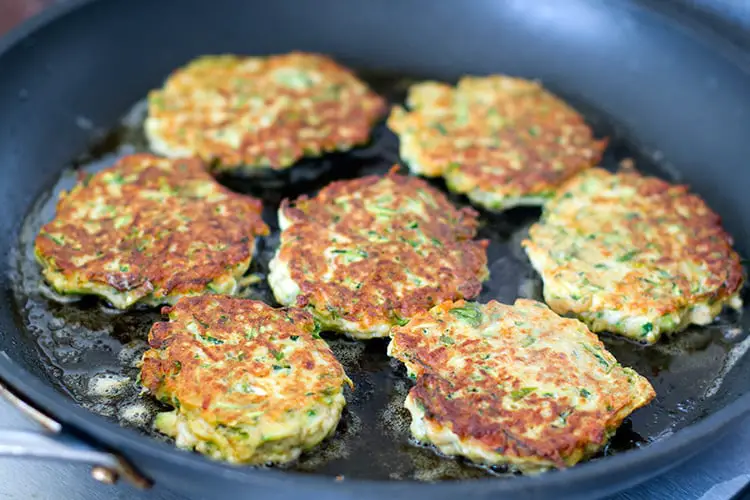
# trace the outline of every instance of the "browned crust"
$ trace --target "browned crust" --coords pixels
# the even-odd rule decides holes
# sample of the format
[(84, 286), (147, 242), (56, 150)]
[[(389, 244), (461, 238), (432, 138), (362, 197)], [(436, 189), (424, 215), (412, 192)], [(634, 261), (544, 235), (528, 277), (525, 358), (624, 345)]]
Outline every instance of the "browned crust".
[[(596, 239), (586, 244), (596, 245), (604, 257), (615, 261), (624, 247), (633, 254), (629, 261), (634, 263), (637, 270), (640, 266), (670, 272), (669, 290), (680, 289), (664, 299), (639, 273), (630, 273), (618, 282), (609, 284), (611, 291), (601, 303), (601, 308), (616, 310), (624, 306), (634, 310), (650, 311), (660, 315), (672, 313), (692, 304), (726, 300), (739, 292), (746, 278), (740, 256), (732, 249), (733, 239), (722, 227), (721, 218), (696, 194), (690, 193), (688, 185), (674, 185), (655, 177), (644, 176), (632, 169), (622, 170), (615, 175), (597, 167), (564, 185), (555, 199), (549, 202), (542, 220), (530, 228), (529, 238), (523, 245), (551, 252), (566, 252), (570, 249), (552, 246), (555, 231), (618, 237), (624, 241), (625, 247), (605, 244)], [(634, 190), (633, 195), (624, 198), (613, 191), (601, 187), (594, 193), (581, 192), (582, 185), (590, 180), (616, 190), (626, 187)], [(700, 292), (696, 293), (694, 280), (681, 271), (685, 263), (702, 265)], [(579, 302), (568, 304), (563, 312), (583, 313), (592, 310), (590, 298), (587, 294)], [(574, 262), (570, 261), (548, 271), (560, 277), (570, 272), (571, 279), (577, 279), (582, 269), (573, 269)], [(585, 216), (588, 213), (618, 213), (604, 221)]]
[[(262, 204), (259, 200), (234, 193), (216, 183), (198, 159), (169, 160), (146, 154), (136, 154), (122, 158), (113, 166), (84, 179), (69, 192), (60, 194), (55, 218), (43, 226), (35, 241), (35, 251), (46, 269), (60, 273), (72, 281), (100, 284), (121, 292), (133, 291), (157, 297), (201, 291), (216, 277), (227, 273), (227, 269), (251, 260), (256, 235), (268, 234), (268, 229), (261, 219)], [(92, 215), (93, 204), (112, 206), (111, 213), (98, 216)], [(129, 214), (132, 220), (117, 228), (118, 218)], [(78, 265), (75, 260), (93, 256), (91, 261)], [(161, 193), (158, 199), (147, 199), (148, 192)], [(128, 268), (111, 269), (112, 262)], [(63, 245), (54, 235), (62, 236)], [(112, 175), (121, 180), (112, 182)]]
[[(177, 71), (167, 80), (164, 89), (152, 92), (149, 101), (149, 117), (166, 123), (164, 139), (174, 148), (185, 148), (207, 161), (217, 161), (216, 169), (231, 170), (244, 165), (252, 167), (265, 166), (275, 169), (286, 168), (305, 156), (319, 155), (325, 152), (345, 149), (368, 141), (372, 127), (385, 112), (386, 104), (384, 99), (368, 89), (353, 72), (321, 54), (297, 52), (263, 58), (224, 55), (202, 58)], [(243, 130), (239, 147), (232, 147), (221, 139), (221, 134), (212, 134), (225, 128), (241, 126), (250, 114), (250, 101), (258, 98), (264, 101), (258, 109), (282, 109), (270, 125), (254, 125)], [(294, 68), (323, 74), (325, 79), (311, 88), (299, 89), (284, 87), (273, 79), (272, 72), (280, 68)], [(223, 99), (216, 105), (222, 114), (220, 123), (213, 120), (205, 106), (192, 103), (196, 86)], [(252, 70), (241, 67), (246, 61), (259, 61)]]
[[(393, 171), (384, 177), (373, 176), (331, 183), (313, 198), (302, 196), (292, 204), (286, 199), (280, 208), (292, 224), (283, 232), (279, 258), (288, 263), (291, 276), (301, 290), (296, 303), (301, 306), (310, 306), (326, 314), (332, 311), (347, 320), (373, 324), (383, 322), (392, 323), (399, 318), (407, 318), (445, 299), (471, 298), (477, 296), (488, 273), (486, 267), (486, 240), (473, 240), (478, 226), (477, 213), (470, 208), (456, 209), (445, 196), (421, 179), (399, 175)], [(335, 269), (333, 276), (326, 280), (321, 278), (330, 267), (321, 249), (338, 246), (330, 240), (332, 232), (349, 240), (348, 248), (360, 248), (367, 252), (367, 258)], [(395, 212), (394, 218), (385, 222), (380, 221), (368, 210), (373, 198), (390, 192), (394, 200), (385, 204)], [(435, 204), (424, 217), (417, 217), (404, 211), (409, 200), (419, 200), (427, 197)], [(418, 273), (426, 286), (410, 285), (407, 271)], [(369, 230), (388, 237), (386, 242), (370, 242), (366, 233)], [(352, 288), (344, 284), (346, 280), (360, 284), (360, 288)], [(400, 294), (393, 286), (397, 283), (406, 284)], [(346, 209), (335, 202), (344, 199), (350, 204)], [(417, 230), (408, 227), (415, 219), (419, 225)], [(411, 246), (419, 238), (426, 243)]]
[[(596, 140), (582, 116), (564, 102), (547, 91), (539, 83), (501, 76), (491, 76), (486, 78), (468, 77), (463, 79), (456, 88), (436, 85), (440, 90), (435, 99), (418, 105), (410, 112), (392, 114), (388, 124), (399, 134), (415, 133), (421, 145), (418, 162), (422, 168), (435, 174), (444, 173), (452, 188), (461, 194), (476, 190), (513, 197), (551, 194), (562, 183), (579, 172), (598, 163), (607, 145), (607, 139)], [(465, 106), (465, 117), (460, 117), (459, 106)]]
[[(307, 312), (293, 308), (275, 309), (259, 301), (213, 295), (179, 299), (175, 306), (163, 308), (162, 312), (169, 315), (170, 322), (156, 322), (149, 333), (149, 350), (144, 354), (141, 375), (141, 384), (163, 401), (184, 411), (199, 414), (207, 423), (230, 425), (248, 424), (254, 413), (263, 412), (264, 420), (283, 421), (287, 412), (300, 410), (329, 393), (337, 393), (348, 380), (341, 365), (336, 359), (325, 341), (318, 336), (312, 316)], [(236, 390), (235, 384), (242, 381), (250, 384), (263, 379), (276, 380), (277, 393), (266, 395)], [(280, 365), (291, 367), (288, 375), (282, 377), (277, 374)], [(198, 331), (195, 335), (186, 329), (190, 323), (197, 325)]]
[[(506, 456), (532, 458), (561, 468), (571, 465), (602, 446), (629, 413), (651, 400), (655, 394), (648, 381), (634, 372), (619, 365), (597, 337), (578, 321), (559, 317), (542, 303), (521, 299), (512, 307), (493, 301), (479, 307), (481, 323), (469, 328), (451, 314), (452, 310), (468, 306), (464, 301), (446, 302), (414, 317), (407, 326), (393, 328), (390, 354), (405, 363), (416, 376), (416, 383), (410, 394), (424, 409), (426, 419), (447, 427), (461, 439)], [(555, 391), (554, 398), (543, 394), (550, 386)], [(593, 394), (597, 397), (596, 405), (586, 403)], [(564, 426), (558, 418), (565, 414)], [(534, 373), (533, 380), (525, 378)], [(580, 392), (584, 387), (589, 394)]]

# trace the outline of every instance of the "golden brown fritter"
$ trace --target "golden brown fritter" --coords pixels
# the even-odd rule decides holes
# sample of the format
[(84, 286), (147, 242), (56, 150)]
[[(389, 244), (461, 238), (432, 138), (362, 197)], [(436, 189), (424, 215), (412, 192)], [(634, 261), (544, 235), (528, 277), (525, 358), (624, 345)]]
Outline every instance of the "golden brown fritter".
[(35, 242), (35, 254), (43, 269), (43, 276), (57, 292), (64, 294), (94, 294), (105, 298), (115, 307), (124, 309), (138, 302), (154, 305), (174, 302), (178, 297), (208, 292), (234, 294), (238, 287), (237, 279), (245, 273), (251, 262), (257, 235), (267, 234), (268, 229), (261, 219), (261, 203), (253, 198), (236, 194), (216, 183), (198, 159), (169, 160), (146, 154), (125, 156), (111, 167), (83, 178), (71, 191), (60, 195), (55, 218), (43, 226)]
[(305, 156), (318, 156), (331, 151), (344, 151), (368, 141), (371, 129), (385, 111), (385, 101), (375, 94), (349, 70), (322, 55), (297, 52), (263, 57), (244, 57), (231, 55), (203, 56), (174, 72), (162, 88), (149, 93), (149, 115), (144, 126), (153, 151), (168, 156), (197, 156), (213, 163), (219, 171), (250, 170), (261, 168), (284, 169)]
[(280, 247), (270, 266), (269, 282), (276, 298), (281, 304), (307, 307), (325, 327), (358, 338), (385, 337), (391, 326), (445, 299), (472, 298), (479, 294), (482, 281), (488, 278), (486, 251), (487, 241), (473, 241), (477, 227), (477, 214), (471, 209), (456, 210), (444, 195), (420, 179), (398, 175), (393, 171), (384, 177), (372, 176), (332, 183), (313, 198), (301, 197), (293, 204), (286, 201), (280, 206), (279, 217), (282, 230)]
[(541, 220), (530, 228), (528, 240), (522, 243), (533, 265), (543, 278), (545, 300), (557, 313), (578, 316), (594, 331), (609, 331), (646, 343), (654, 343), (665, 333), (677, 331), (691, 324), (705, 325), (713, 321), (725, 305), (740, 309), (742, 304), (739, 294), (745, 278), (739, 255), (732, 248), (732, 239), (722, 228), (720, 218), (696, 195), (689, 193), (687, 186), (675, 185), (628, 170), (613, 174), (601, 169), (591, 169), (564, 185), (555, 198), (548, 203)]
[(304, 451), (310, 449), (334, 432), (345, 404), (342, 387), (351, 383), (324, 340), (320, 338), (311, 314), (298, 309), (275, 309), (259, 301), (214, 295), (180, 299), (175, 306), (162, 309), (171, 321), (154, 323), (149, 335), (150, 349), (143, 355), (141, 383), (161, 401), (174, 407), (173, 411), (158, 414), (155, 423), (158, 430), (176, 439), (177, 446), (198, 451), (216, 459), (245, 464), (278, 463), (296, 459)]
[(407, 103), (409, 110), (394, 107), (387, 124), (400, 138), (400, 155), (413, 172), (430, 177), (444, 176), (450, 190), (468, 196), (473, 202), (490, 210), (501, 211), (517, 205), (540, 205), (553, 194), (559, 185), (579, 172), (595, 165), (599, 160), (606, 146), (607, 140), (595, 140), (590, 129), (579, 114), (536, 82), (494, 74), (486, 77), (463, 77), (455, 87), (435, 82), (425, 82), (410, 87)]
[(513, 307), (492, 301), (485, 305), (463, 301), (445, 302), (412, 318), (407, 325), (393, 328), (389, 354), (403, 362), (416, 381), (404, 404), (412, 415), (411, 432), (418, 440), (431, 443), (446, 455), (461, 455), (485, 465), (507, 465), (524, 473), (571, 466), (599, 450), (629, 414), (653, 399), (655, 393), (648, 381), (629, 368), (623, 368), (605, 348), (601, 341), (578, 320), (558, 317), (543, 303), (520, 298)]

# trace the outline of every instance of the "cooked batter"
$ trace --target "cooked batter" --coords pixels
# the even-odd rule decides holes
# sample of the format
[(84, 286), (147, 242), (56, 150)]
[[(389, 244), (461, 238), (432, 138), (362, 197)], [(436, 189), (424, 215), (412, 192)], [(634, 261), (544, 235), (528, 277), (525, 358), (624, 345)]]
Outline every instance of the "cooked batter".
[(523, 243), (530, 260), (543, 279), (545, 301), (559, 314), (574, 315), (586, 322), (593, 331), (610, 331), (644, 343), (654, 343), (665, 333), (678, 331), (691, 324), (705, 325), (711, 323), (725, 306), (739, 309), (743, 306), (740, 297), (744, 274), (739, 255), (732, 249), (732, 239), (722, 228), (719, 216), (685, 186), (675, 185), (628, 170), (613, 174), (601, 169), (591, 169), (567, 183), (547, 205), (542, 220), (530, 228), (528, 240)]
[(301, 158), (319, 156), (327, 152), (348, 150), (355, 146), (368, 142), (372, 126), (379, 120), (385, 108), (385, 101), (373, 92), (350, 71), (327, 57), (316, 54), (293, 52), (288, 54), (263, 57), (244, 57), (232, 55), (203, 56), (174, 72), (167, 80), (162, 89), (151, 91), (148, 101), (149, 113), (145, 128), (152, 150), (168, 157), (197, 156), (208, 162), (218, 171), (238, 171), (251, 172), (261, 168), (283, 169), (291, 166)]
[(308, 308), (324, 327), (357, 338), (383, 337), (388, 335), (389, 328), (445, 299), (471, 298), (477, 296), (489, 274), (486, 265), (486, 241), (473, 240), (478, 224), (475, 211), (468, 209), (456, 210), (444, 195), (420, 179), (398, 175), (393, 172), (383, 177), (372, 176), (332, 183), (313, 198), (301, 197), (293, 203), (285, 201), (280, 208), (281, 245), (270, 265), (269, 283), (279, 303)]
[(183, 298), (174, 306), (164, 310), (171, 321), (155, 323), (149, 334), (150, 350), (144, 354), (141, 375), (142, 384), (160, 400), (175, 409), (157, 416), (155, 423), (157, 429), (175, 439), (178, 447), (195, 450), (214, 458), (240, 464), (282, 463), (296, 459), (301, 453), (314, 447), (336, 430), (345, 402), (342, 387), (351, 383), (324, 340), (319, 337), (311, 314), (298, 309), (276, 309), (257, 301), (219, 296)]
[(416, 381), (404, 404), (412, 414), (411, 432), (418, 440), (432, 444), (444, 454), (464, 456), (475, 462), (487, 465), (506, 465), (515, 470), (530, 473), (571, 466), (601, 449), (625, 418), (636, 409), (647, 404), (656, 395), (649, 382), (629, 368), (621, 367), (596, 336), (578, 320), (559, 317), (543, 304), (520, 298), (513, 307), (493, 301), (483, 304), (463, 301), (442, 303), (430, 310), (416, 315), (404, 326), (394, 327), (388, 353), (402, 361)]
[(408, 109), (394, 108), (387, 124), (400, 138), (400, 154), (412, 172), (429, 177), (443, 176), (451, 191), (467, 195), (472, 202), (491, 211), (501, 211), (519, 205), (542, 205), (564, 181), (599, 162), (607, 140), (596, 140), (584, 120), (576, 111), (535, 82), (501, 75), (483, 77), (463, 77), (456, 87), (428, 81), (410, 87), (407, 103)]
[(93, 294), (104, 298), (116, 308), (125, 309), (137, 303), (156, 305), (175, 302), (179, 297), (207, 293), (235, 294), (239, 289), (238, 281), (249, 267), (254, 250), (256, 236), (269, 233), (261, 218), (261, 202), (250, 197), (236, 194), (216, 183), (200, 161), (193, 159), (172, 160), (144, 154), (123, 157), (114, 166), (85, 177), (69, 192), (60, 194), (55, 219), (43, 226), (35, 242), (35, 255), (41, 264), (44, 278), (60, 294)]

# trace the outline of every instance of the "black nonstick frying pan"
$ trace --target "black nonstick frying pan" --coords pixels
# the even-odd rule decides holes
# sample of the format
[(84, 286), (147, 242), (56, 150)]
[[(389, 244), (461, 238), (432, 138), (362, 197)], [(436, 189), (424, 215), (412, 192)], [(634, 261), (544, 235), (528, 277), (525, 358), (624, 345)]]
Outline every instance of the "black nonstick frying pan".
[[(426, 77), (451, 81), (464, 74), (505, 73), (538, 79), (583, 112), (598, 135), (611, 137), (604, 164), (611, 169), (628, 157), (643, 171), (690, 185), (720, 214), (741, 255), (750, 255), (750, 47), (746, 36), (687, 7), (657, 1), (541, 0), (475, 0), (462, 2), (407, 0), (335, 0), (262, 2), (246, 0), (82, 0), (56, 8), (31, 21), (0, 42), (0, 284), (0, 377), (3, 395), (45, 427), (39, 434), (0, 431), (0, 453), (91, 462), (95, 478), (109, 483), (119, 477), (143, 487), (154, 481), (174, 489), (216, 497), (251, 498), (438, 498), (563, 497), (601, 496), (648, 479), (712, 445), (750, 410), (748, 314), (722, 317), (714, 326), (694, 328), (648, 349), (604, 336), (613, 354), (651, 380), (659, 397), (631, 417), (599, 457), (571, 469), (526, 478), (441, 457), (408, 441), (408, 415), (399, 407), (408, 385), (398, 364), (387, 361), (384, 342), (355, 343), (327, 336), (357, 386), (336, 436), (292, 467), (262, 469), (224, 465), (178, 449), (148, 431), (133, 405), (140, 401), (133, 384), (118, 384), (134, 374), (132, 364), (156, 310), (114, 315), (95, 300), (61, 305), (50, 301), (34, 287), (36, 269), (28, 254), (28, 242), (41, 221), (48, 219), (55, 192), (71, 183), (71, 168), (97, 169), (124, 151), (141, 148), (136, 112), (118, 128), (121, 118), (172, 70), (200, 54), (230, 52), (261, 55), (299, 49), (326, 53), (358, 71), (378, 91), (397, 102), (411, 79)], [(221, 179), (232, 188), (264, 198), (268, 223), (275, 225), (273, 210), (282, 197), (314, 192), (331, 180), (384, 171), (398, 159), (396, 138), (380, 124), (369, 147), (300, 164), (290, 175), (256, 179)], [(517, 295), (539, 296), (539, 281), (518, 249), (525, 228), (539, 216), (538, 210), (520, 209), (501, 215), (482, 214), (482, 236), (493, 240), (489, 250), (492, 279), (479, 298), (512, 301)], [(260, 255), (253, 270), (262, 274), (275, 244), (273, 235), (260, 243)], [(103, 385), (112, 388), (113, 400), (90, 388)], [(262, 283), (253, 292), (268, 299)]]

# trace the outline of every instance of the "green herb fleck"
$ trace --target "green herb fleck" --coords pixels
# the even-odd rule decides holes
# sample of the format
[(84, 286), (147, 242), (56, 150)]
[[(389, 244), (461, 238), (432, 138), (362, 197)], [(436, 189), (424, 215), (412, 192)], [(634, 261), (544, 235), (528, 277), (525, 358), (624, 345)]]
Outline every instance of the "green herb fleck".
[(193, 319), (204, 328), (209, 328), (209, 324), (204, 322), (198, 318), (194, 313), (193, 315)]
[(434, 125), (435, 130), (436, 130), (442, 135), (447, 135), (448, 132), (447, 131), (444, 125), (440, 123), (438, 123)]
[(647, 336), (649, 333), (653, 331), (653, 324), (649, 322), (642, 325), (642, 336)]
[(283, 352), (272, 349), (270, 351), (273, 357), (278, 361), (282, 360), (284, 358), (284, 354)]
[(454, 308), (449, 311), (453, 315), (474, 327), (478, 327), (483, 321), (483, 316), (481, 310), (475, 304), (467, 304), (466, 306)]
[(559, 414), (560, 425), (563, 426), (567, 425), (567, 419), (573, 411), (569, 409), (564, 411)]
[(589, 398), (591, 395), (591, 394), (587, 389), (583, 388), (581, 388), (580, 391), (579, 390), (581, 396), (585, 398)]
[(445, 335), (441, 335), (439, 338), (440, 341), (444, 344), (450, 345), (455, 344), (455, 342), (453, 338), (449, 336)]
[(521, 346), (524, 347), (528, 347), (535, 343), (537, 339), (532, 336), (528, 336), (522, 341)]
[(219, 345), (224, 344), (224, 341), (207, 334), (201, 334), (200, 336), (203, 341), (206, 342), (216, 345)]
[(618, 263), (619, 262), (626, 262), (631, 260), (639, 253), (636, 251), (630, 251), (617, 258)]
[(336, 249), (332, 250), (332, 254), (340, 254), (352, 257), (356, 257), (367, 258), (368, 254), (367, 252), (359, 249), (352, 249), (354, 250), (346, 249)]
[(316, 321), (314, 321), (312, 335), (313, 338), (317, 339), (321, 339), (320, 332), (321, 332), (321, 328), (320, 324)]
[(515, 390), (511, 392), (511, 398), (515, 401), (522, 399), (526, 396), (531, 393), (537, 389), (536, 387), (527, 387), (516, 390)]
[(119, 173), (113, 173), (111, 176), (112, 182), (118, 185), (123, 185), (126, 181), (123, 175)]
[(605, 368), (607, 368), (607, 371), (611, 370), (611, 367), (608, 361), (591, 346), (585, 343), (581, 343), (582, 347), (593, 356), (597, 359), (598, 362)]
[(299, 337), (298, 335), (291, 335), (290, 338), (293, 341), (297, 341)]
[(404, 326), (409, 323), (410, 320), (408, 318), (404, 318), (399, 315), (400, 314), (394, 313), (393, 315), (395, 323), (400, 326)]
[(45, 236), (56, 244), (60, 246), (64, 246), (64, 242), (63, 238), (46, 233)]

